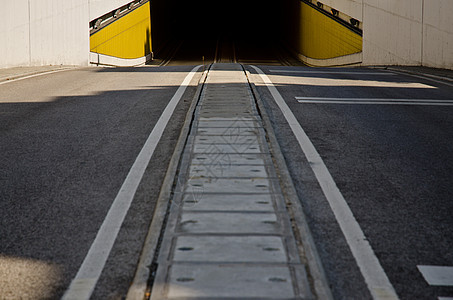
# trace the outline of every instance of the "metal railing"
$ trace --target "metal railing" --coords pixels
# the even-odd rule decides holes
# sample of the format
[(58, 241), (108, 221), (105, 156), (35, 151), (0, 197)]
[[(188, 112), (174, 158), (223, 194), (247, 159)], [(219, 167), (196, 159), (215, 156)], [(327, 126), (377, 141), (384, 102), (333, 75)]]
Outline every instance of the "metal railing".
[(103, 15), (95, 19), (91, 20), (89, 24), (90, 28), (90, 36), (105, 27), (134, 10), (150, 1), (148, 0), (135, 0)]

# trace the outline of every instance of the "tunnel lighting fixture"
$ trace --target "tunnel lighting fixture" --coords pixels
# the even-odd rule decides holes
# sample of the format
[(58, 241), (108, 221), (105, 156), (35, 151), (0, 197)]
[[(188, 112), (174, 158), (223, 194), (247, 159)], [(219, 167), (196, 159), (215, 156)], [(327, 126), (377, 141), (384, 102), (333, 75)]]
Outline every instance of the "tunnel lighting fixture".
[(351, 25), (356, 26), (354, 27), (358, 27), (360, 23), (361, 22), (353, 18), (351, 18), (350, 21)]
[(323, 8), (323, 4), (321, 2), (317, 2), (317, 5), (319, 8)]
[(339, 11), (335, 9), (332, 8), (331, 11), (334, 16), (338, 16), (339, 15)]
[(101, 18), (100, 18), (96, 20), (94, 27), (95, 29), (99, 28), (100, 24), (101, 26), (102, 20)]

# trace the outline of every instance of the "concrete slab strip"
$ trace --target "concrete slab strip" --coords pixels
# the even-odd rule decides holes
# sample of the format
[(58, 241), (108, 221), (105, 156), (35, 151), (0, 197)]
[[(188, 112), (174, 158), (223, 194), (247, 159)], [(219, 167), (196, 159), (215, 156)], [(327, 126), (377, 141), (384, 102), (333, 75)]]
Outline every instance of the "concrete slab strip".
[[(181, 163), (180, 172), (157, 262), (158, 266), (151, 294), (151, 300), (162, 299), (314, 299), (307, 275), (304, 254), (299, 252), (281, 188), (266, 141), (265, 132), (253, 99), (249, 84), (241, 65), (237, 64), (214, 64), (210, 70), (200, 100), (204, 104), (195, 109), (195, 119)], [(252, 137), (253, 143), (240, 144)], [(260, 153), (247, 153), (251, 149)], [(218, 100), (222, 105), (213, 105)], [(315, 273), (314, 279), (319, 280)]]
[(245, 212), (223, 213), (224, 212), (217, 213), (209, 212), (205, 213), (183, 212), (176, 230), (181, 233), (188, 234), (233, 234), (248, 234), (252, 235), (257, 234), (282, 234), (282, 228), (275, 213), (253, 213)]
[(177, 262), (221, 262), (244, 263), (285, 263), (287, 260), (285, 248), (282, 238), (278, 236), (181, 236), (176, 239), (175, 246), (175, 251), (173, 260)]
[(227, 165), (222, 168), (208, 165), (191, 165), (189, 171), (189, 177), (193, 179), (202, 178), (212, 178), (216, 179), (223, 178), (255, 178), (259, 179), (264, 178), (268, 178), (268, 173), (264, 165)]

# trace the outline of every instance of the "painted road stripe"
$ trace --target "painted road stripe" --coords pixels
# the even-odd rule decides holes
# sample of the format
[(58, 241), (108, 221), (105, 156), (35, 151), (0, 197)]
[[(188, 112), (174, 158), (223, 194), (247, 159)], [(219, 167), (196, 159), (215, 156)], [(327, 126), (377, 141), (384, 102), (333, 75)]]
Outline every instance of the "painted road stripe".
[(309, 138), (286, 103), (283, 98), (267, 76), (259, 68), (252, 66), (259, 74), (285, 117), (308, 161), (317, 179), (343, 233), (354, 257), (368, 286), (373, 299), (385, 300), (398, 299), (397, 295), (374, 252), (355, 218), (322, 159)]
[(94, 289), (103, 269), (128, 210), (134, 197), (136, 191), (148, 164), (159, 141), (176, 107), (193, 77), (201, 66), (197, 66), (188, 74), (170, 101), (157, 122), (130, 170), (121, 188), (112, 204), (104, 221), (98, 232), (96, 237), (76, 276), (72, 281), (68, 289), (64, 294), (63, 299), (89, 299)]
[(366, 104), (377, 105), (381, 104), (390, 105), (424, 105), (447, 106), (453, 106), (453, 100), (431, 99), (396, 99), (380, 98), (350, 98), (328, 97), (295, 97), (299, 103), (326, 104)]
[(392, 76), (396, 75), (395, 73), (385, 72), (364, 72), (344, 71), (320, 71), (313, 69), (309, 71), (293, 70), (284, 70), (272, 69), (268, 71), (274, 73), (285, 73), (306, 74), (331, 74), (335, 75), (339, 74), (344, 75), (377, 75)]
[[(409, 76), (434, 82), (452, 87), (453, 87), (453, 83), (449, 83), (444, 80), (452, 81), (452, 79), (447, 77), (435, 76), (436, 75), (426, 74), (422, 73), (419, 75), (412, 73), (401, 71), (399, 71), (395, 69), (389, 69), (390, 72), (401, 75)], [(439, 80), (433, 79), (435, 78), (441, 79)]]
[(428, 283), (429, 285), (434, 286), (453, 286), (453, 267), (449, 266), (439, 266), (421, 265), (416, 266), (422, 274), (424, 278)]

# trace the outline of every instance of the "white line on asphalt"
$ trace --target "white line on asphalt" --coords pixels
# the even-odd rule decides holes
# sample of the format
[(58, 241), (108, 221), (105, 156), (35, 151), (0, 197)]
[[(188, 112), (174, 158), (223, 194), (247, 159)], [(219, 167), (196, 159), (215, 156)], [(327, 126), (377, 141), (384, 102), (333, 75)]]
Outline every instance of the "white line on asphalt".
[[(403, 71), (401, 71), (394, 69), (390, 69), (389, 67), (389, 71), (394, 73), (396, 74), (409, 76), (426, 80), (434, 82), (452, 87), (453, 87), (453, 83), (444, 82), (446, 81), (444, 80), (452, 81), (452, 79), (445, 77), (437, 76), (429, 74), (424, 74), (422, 73), (419, 75)], [(435, 78), (441, 79), (439, 80), (433, 79)]]
[(453, 106), (453, 100), (431, 99), (404, 99), (372, 98), (350, 98), (328, 97), (295, 97), (299, 103), (329, 104), (375, 104), (398, 105), (424, 105), (447, 106)]
[(421, 265), (417, 265), (417, 267), (422, 274), (424, 278), (428, 283), (429, 285), (434, 286), (453, 286), (453, 266), (439, 266)]
[(201, 66), (197, 66), (188, 74), (170, 101), (157, 122), (130, 170), (124, 182), (110, 208), (108, 213), (77, 274), (62, 299), (89, 299), (94, 289), (103, 269), (128, 210), (134, 197), (136, 191), (148, 164), (159, 141), (177, 105), (182, 97), (192, 78)]
[(364, 72), (344, 71), (319, 71), (315, 69), (311, 69), (310, 71), (292, 70), (284, 70), (272, 69), (268, 71), (274, 73), (285, 73), (306, 74), (314, 74), (312, 75), (319, 74), (331, 74), (335, 75), (339, 74), (344, 75), (375, 75), (392, 76), (396, 75), (396, 74), (388, 72)]
[(259, 74), (285, 117), (308, 161), (317, 179), (343, 233), (354, 257), (368, 286), (373, 299), (385, 300), (394, 299), (399, 299), (386, 274), (353, 214), (322, 159), (309, 138), (301, 126), (281, 95), (268, 77), (263, 71), (256, 67), (252, 66)]
[(0, 85), (1, 85), (14, 82), (31, 78), (41, 76), (59, 72), (71, 70), (76, 69), (74, 68), (65, 68), (57, 70), (43, 72), (26, 76), (13, 79), (1, 82), (0, 81)]

